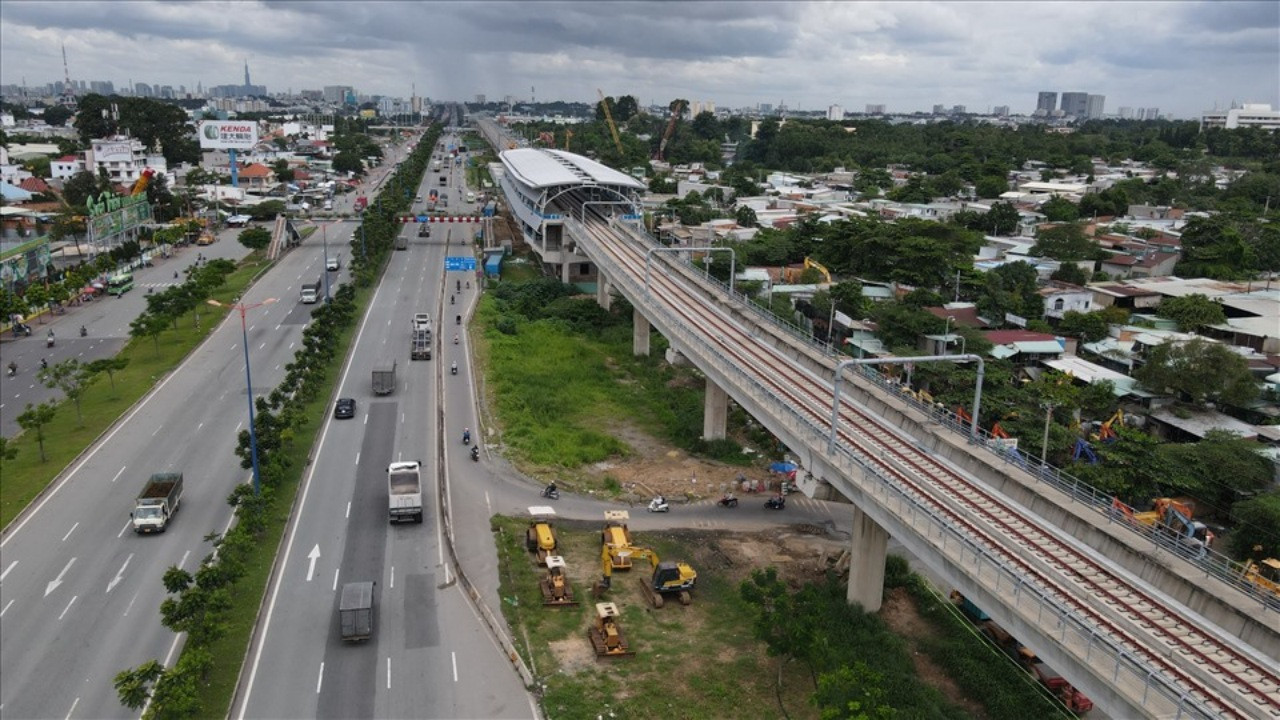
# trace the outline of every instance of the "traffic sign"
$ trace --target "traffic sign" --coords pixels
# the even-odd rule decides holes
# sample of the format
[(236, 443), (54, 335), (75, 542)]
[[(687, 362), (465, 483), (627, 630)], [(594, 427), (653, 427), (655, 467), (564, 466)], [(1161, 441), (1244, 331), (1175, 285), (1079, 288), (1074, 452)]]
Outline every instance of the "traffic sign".
[(474, 272), (476, 269), (476, 260), (474, 256), (450, 256), (445, 258), (445, 271), (465, 271)]

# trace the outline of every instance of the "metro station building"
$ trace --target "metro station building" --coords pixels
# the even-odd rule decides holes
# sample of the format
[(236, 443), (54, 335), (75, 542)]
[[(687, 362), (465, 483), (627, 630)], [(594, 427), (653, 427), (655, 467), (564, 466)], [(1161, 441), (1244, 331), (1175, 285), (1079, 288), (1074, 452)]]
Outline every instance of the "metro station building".
[(580, 214), (589, 211), (620, 215), (639, 212), (640, 195), (647, 187), (639, 180), (580, 155), (555, 149), (517, 148), (501, 152), (502, 173), (499, 183), (525, 240), (541, 260), (544, 272), (558, 277), (565, 283), (590, 283), (596, 280), (596, 269), (585, 255), (578, 254), (566, 231), (566, 223), (581, 222)]

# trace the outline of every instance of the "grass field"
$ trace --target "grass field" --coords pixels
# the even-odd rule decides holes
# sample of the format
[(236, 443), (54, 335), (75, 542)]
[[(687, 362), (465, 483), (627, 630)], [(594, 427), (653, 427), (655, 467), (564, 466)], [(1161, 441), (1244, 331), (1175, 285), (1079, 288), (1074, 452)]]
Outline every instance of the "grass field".
[[(96, 378), (88, 388), (81, 402), (82, 423), (78, 421), (74, 404), (65, 401), (58, 404), (54, 420), (43, 428), (45, 460), (41, 460), (39, 447), (34, 432), (24, 432), (9, 441), (9, 447), (18, 451), (12, 460), (0, 460), (3, 481), (0, 485), (0, 526), (5, 527), (75, 459), (184, 359), (226, 315), (227, 309), (204, 305), (199, 308), (199, 326), (191, 312), (178, 319), (176, 330), (170, 327), (159, 336), (158, 343), (149, 338), (131, 339), (117, 356), (128, 359), (128, 367), (114, 374), (114, 389), (110, 378), (104, 374)], [(269, 263), (255, 252), (229, 276), (226, 283), (212, 294), (213, 299), (226, 303), (234, 302)]]

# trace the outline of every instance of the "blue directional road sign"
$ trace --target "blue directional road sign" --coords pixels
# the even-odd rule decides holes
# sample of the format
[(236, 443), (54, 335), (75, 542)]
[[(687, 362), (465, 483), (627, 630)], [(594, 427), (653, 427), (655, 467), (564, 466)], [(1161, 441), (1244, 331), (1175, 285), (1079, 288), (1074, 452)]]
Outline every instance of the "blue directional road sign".
[(475, 256), (459, 256), (457, 257), (451, 256), (445, 258), (445, 271), (465, 271), (474, 272), (477, 266)]
[(430, 218), (428, 215), (417, 215), (415, 218), (415, 222), (420, 223), (425, 223), (429, 222)]

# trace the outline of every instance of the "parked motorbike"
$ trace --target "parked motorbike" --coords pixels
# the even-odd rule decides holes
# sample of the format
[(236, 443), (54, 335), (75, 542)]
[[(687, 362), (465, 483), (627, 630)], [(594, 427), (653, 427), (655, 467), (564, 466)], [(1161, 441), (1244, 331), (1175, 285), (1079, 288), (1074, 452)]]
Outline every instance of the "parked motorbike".
[(13, 326), (12, 331), (14, 337), (25, 336), (30, 336), (32, 333), (30, 326), (22, 323), (18, 323)]
[(541, 497), (553, 500), (559, 500), (559, 492), (554, 485), (549, 485), (541, 492)]
[(731, 495), (726, 495), (719, 499), (717, 504), (722, 507), (733, 508), (737, 507), (738, 503), (738, 499)]
[(480, 453), (478, 446), (472, 446), (470, 455), (473, 461), (478, 461)]
[(663, 496), (655, 496), (650, 502), (647, 508), (648, 512), (669, 512), (670, 508), (669, 505)]
[(785, 508), (785, 498), (779, 495), (771, 498), (764, 504), (765, 509), (780, 510)]

